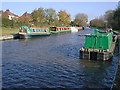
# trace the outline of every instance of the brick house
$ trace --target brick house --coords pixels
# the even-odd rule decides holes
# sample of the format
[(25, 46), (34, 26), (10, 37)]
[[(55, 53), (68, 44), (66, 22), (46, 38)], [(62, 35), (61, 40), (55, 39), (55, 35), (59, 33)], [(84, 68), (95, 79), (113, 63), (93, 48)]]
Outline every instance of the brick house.
[(14, 18), (18, 18), (20, 16), (13, 14), (15, 13), (10, 12), (10, 10), (8, 8), (6, 11), (2, 11), (2, 17), (4, 18), (8, 18), (9, 20), (13, 20)]

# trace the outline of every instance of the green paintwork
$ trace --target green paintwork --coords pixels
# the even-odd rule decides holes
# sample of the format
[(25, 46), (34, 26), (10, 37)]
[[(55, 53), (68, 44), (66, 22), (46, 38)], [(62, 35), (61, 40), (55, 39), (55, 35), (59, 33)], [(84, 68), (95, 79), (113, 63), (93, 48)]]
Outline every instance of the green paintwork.
[(94, 33), (88, 36), (86, 36), (85, 41), (85, 48), (92, 49), (110, 49), (113, 39), (112, 38), (112, 32), (103, 33), (99, 33), (98, 30), (94, 30)]
[[(31, 28), (27, 26), (21, 26), (19, 30), (19, 31), (23, 29), (27, 30), (26, 31), (26, 35), (50, 35), (50, 33), (49, 29), (37, 28)], [(34, 29), (34, 30), (33, 31), (33, 29)], [(40, 32), (40, 33), (39, 34), (39, 32)]]
[(27, 26), (21, 26), (19, 30), (19, 31), (23, 29), (25, 29), (29, 34), (30, 32), (30, 28)]
[(29, 33), (26, 35), (50, 35), (50, 33)]
[(50, 31), (51, 33), (55, 33), (66, 32), (71, 32), (71, 30), (64, 30), (62, 31)]

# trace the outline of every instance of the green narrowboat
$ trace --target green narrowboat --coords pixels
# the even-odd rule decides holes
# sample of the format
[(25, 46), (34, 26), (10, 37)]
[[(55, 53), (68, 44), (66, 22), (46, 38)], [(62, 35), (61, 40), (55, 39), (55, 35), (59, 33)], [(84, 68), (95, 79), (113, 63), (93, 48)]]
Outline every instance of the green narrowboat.
[(35, 36), (45, 36), (50, 35), (50, 33), (49, 28), (43, 27), (31, 27), (25, 26), (21, 26), (18, 33), (20, 39), (21, 38), (29, 38)]
[(50, 31), (51, 33), (55, 33), (66, 32), (71, 32), (71, 27), (50, 27)]
[(97, 60), (105, 60), (103, 61), (111, 59), (113, 57), (115, 46), (117, 40), (117, 36), (112, 34), (114, 33), (110, 31), (108, 32), (101, 32), (97, 30), (99, 29), (95, 29), (94, 31), (95, 32), (89, 35), (84, 35), (86, 36), (85, 39), (85, 43), (84, 47), (80, 49), (80, 58), (82, 59)]

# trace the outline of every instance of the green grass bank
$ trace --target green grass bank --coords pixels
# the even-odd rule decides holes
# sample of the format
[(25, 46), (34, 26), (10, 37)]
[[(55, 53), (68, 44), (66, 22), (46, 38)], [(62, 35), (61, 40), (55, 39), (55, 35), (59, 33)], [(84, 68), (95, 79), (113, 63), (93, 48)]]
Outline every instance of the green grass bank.
[(18, 29), (20, 28), (8, 28), (2, 27), (1, 30), (2, 30), (1, 33), (2, 33), (1, 36), (5, 36), (14, 34), (18, 33)]

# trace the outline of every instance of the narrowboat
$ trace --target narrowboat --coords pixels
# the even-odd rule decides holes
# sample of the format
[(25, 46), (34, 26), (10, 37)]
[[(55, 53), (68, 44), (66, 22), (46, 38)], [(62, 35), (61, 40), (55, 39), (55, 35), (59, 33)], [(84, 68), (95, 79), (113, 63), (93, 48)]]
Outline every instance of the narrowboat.
[(51, 33), (55, 33), (66, 32), (71, 32), (71, 27), (50, 27), (50, 31)]
[(25, 26), (21, 26), (18, 33), (19, 38), (29, 38), (35, 36), (45, 36), (50, 35), (50, 33), (49, 28), (41, 27), (31, 27)]
[(71, 27), (71, 32), (78, 32), (78, 28), (76, 27)]
[(84, 27), (77, 27), (78, 30), (81, 31), (79, 30), (84, 30)]
[(109, 60), (113, 57), (114, 53), (115, 46), (117, 41), (117, 35), (113, 35), (113, 32), (100, 32), (97, 28), (96, 30), (95, 28), (94, 33), (87, 35), (85, 35), (85, 43), (84, 48), (83, 46), (80, 50), (80, 57), (81, 59), (92, 60), (101, 60), (106, 61), (104, 60)]

